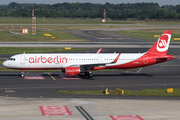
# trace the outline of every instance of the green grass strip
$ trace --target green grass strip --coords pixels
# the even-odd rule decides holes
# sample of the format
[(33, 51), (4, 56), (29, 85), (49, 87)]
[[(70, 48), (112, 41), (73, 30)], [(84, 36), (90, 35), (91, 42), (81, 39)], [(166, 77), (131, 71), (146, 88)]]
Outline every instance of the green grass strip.
[[(39, 24), (132, 24), (136, 23), (134, 21), (120, 20), (110, 20), (110, 19), (108, 20), (104, 23), (101, 22), (101, 19), (91, 19), (87, 18), (89, 19), (79, 18), (75, 19), (74, 17), (74, 19), (68, 18), (45, 18), (44, 20), (44, 17), (37, 17), (36, 19), (36, 23)], [(0, 17), (0, 23), (3, 24), (30, 24), (32, 23), (32, 18), (30, 17), (18, 17), (20, 18), (16, 17)]]
[(86, 48), (73, 48), (69, 49), (54, 47), (0, 47), (0, 54), (23, 54), (24, 52), (27, 53), (59, 53), (67, 51), (74, 51), (85, 50), (89, 50)]
[[(77, 37), (67, 33), (62, 32), (46, 31), (38, 31), (37, 30), (36, 35), (32, 35), (30, 30), (28, 34), (22, 34), (22, 31), (18, 30), (13, 30), (12, 32), (14, 33), (9, 33), (9, 31), (0, 31), (0, 42), (74, 42), (83, 41), (87, 41), (87, 40), (80, 38)], [(43, 34), (48, 34), (51, 36), (46, 36)], [(56, 38), (51, 38), (54, 37)]]
[[(175, 88), (173, 92), (171, 93), (167, 93), (167, 89), (144, 89), (137, 91), (130, 90), (126, 89), (124, 91), (124, 95), (120, 94), (121, 93), (116, 93), (115, 90), (109, 90), (109, 95), (127, 96), (159, 96), (174, 97), (180, 97), (180, 88)], [(54, 93), (65, 94), (77, 94), (92, 95), (103, 95), (103, 92), (105, 91), (101, 90), (95, 90), (91, 91), (58, 91)]]

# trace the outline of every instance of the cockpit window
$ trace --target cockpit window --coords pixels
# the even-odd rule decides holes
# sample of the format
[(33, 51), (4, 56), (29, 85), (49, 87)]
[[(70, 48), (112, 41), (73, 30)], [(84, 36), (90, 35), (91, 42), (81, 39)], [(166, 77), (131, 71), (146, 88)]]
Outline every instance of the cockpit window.
[(14, 61), (15, 61), (15, 58), (9, 58), (9, 60)]

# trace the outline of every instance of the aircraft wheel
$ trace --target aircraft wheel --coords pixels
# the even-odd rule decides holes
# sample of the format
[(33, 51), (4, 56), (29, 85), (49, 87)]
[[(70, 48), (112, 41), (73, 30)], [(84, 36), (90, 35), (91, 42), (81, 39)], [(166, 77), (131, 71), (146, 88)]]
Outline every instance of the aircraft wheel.
[(92, 73), (89, 73), (88, 78), (92, 78), (93, 77)]
[(25, 77), (24, 76), (25, 71), (23, 70), (22, 69), (21, 76), (21, 77)]
[(90, 74), (87, 72), (85, 72), (85, 76), (88, 76)]

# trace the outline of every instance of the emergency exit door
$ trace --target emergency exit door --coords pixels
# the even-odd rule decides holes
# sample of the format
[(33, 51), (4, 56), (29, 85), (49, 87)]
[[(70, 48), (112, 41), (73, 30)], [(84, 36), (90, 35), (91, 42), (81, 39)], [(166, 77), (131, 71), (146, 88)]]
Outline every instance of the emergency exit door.
[(145, 55), (144, 54), (143, 59), (144, 64), (148, 64), (148, 55)]

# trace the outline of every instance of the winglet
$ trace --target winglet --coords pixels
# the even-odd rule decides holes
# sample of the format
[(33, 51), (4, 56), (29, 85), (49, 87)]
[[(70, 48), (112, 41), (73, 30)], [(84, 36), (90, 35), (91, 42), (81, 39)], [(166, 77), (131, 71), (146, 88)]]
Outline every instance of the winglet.
[(121, 53), (119, 53), (119, 54), (115, 59), (113, 62), (110, 63), (116, 63), (117, 62), (119, 58)]
[(100, 53), (102, 48), (100, 48), (97, 52), (96, 54), (99, 54)]

